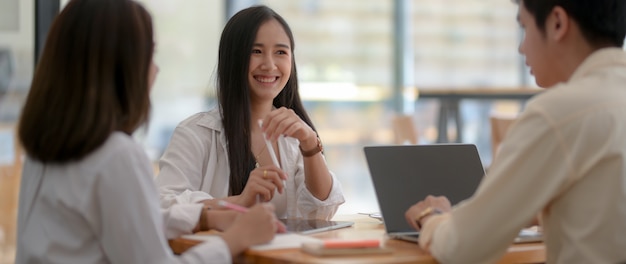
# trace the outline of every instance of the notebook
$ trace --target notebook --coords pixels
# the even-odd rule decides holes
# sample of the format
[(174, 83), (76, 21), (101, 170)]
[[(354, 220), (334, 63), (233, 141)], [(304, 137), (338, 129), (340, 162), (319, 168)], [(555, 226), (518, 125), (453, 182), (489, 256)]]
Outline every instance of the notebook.
[(386, 231), (389, 237), (412, 241), (417, 241), (419, 233), (406, 222), (404, 214), (408, 208), (428, 195), (445, 195), (453, 205), (472, 196), (485, 173), (475, 145), (469, 144), (434, 144), (427, 145), (366, 146), (364, 149), (371, 177), (383, 219)]
[[(471, 144), (433, 144), (431, 145), (412, 145), (372, 146), (364, 147), (364, 151), (386, 231), (389, 237), (399, 239), (411, 241), (417, 241), (420, 234), (407, 223), (404, 214), (408, 208), (428, 195), (445, 196), (449, 199), (452, 206), (472, 196), (481, 181), (484, 174), (484, 169), (475, 145)], [(541, 234), (536, 232), (531, 235), (528, 230), (523, 230), (515, 241), (517, 243), (541, 241)]]

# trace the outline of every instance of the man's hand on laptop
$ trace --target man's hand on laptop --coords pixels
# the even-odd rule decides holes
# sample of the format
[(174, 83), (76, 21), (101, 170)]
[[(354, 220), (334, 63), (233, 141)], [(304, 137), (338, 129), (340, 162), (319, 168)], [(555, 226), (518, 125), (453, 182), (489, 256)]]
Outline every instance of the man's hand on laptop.
[(429, 218), (434, 215), (443, 213), (451, 210), (451, 204), (449, 200), (444, 196), (436, 196), (429, 195), (423, 200), (415, 204), (408, 209), (405, 213), (405, 217), (408, 223), (417, 230), (419, 231)]

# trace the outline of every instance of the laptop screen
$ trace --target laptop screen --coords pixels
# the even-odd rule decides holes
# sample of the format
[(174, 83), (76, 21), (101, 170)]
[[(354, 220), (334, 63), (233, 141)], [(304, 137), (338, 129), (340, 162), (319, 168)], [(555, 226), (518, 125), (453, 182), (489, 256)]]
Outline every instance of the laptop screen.
[(428, 195), (445, 195), (453, 205), (472, 196), (485, 173), (475, 145), (471, 144), (434, 144), (427, 145), (368, 146), (364, 149), (371, 177), (387, 233), (406, 232), (415, 231), (405, 220), (404, 213), (410, 206), (423, 199)]

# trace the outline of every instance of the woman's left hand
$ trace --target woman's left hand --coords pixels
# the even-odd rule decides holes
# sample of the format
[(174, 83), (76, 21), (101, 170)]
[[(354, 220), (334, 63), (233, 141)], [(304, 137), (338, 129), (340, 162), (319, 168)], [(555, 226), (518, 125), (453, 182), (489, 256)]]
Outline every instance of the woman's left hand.
[[(209, 223), (208, 224), (210, 230), (216, 230), (223, 231), (229, 228), (240, 214), (239, 212), (233, 210), (225, 209), (212, 209), (207, 212), (208, 216), (207, 219)], [(280, 221), (276, 220), (277, 233), (286, 233), (286, 226)]]
[(291, 109), (285, 107), (281, 107), (270, 112), (263, 120), (263, 124), (262, 129), (268, 139), (272, 141), (276, 141), (280, 135), (292, 137), (298, 139), (302, 144), (306, 142), (312, 142), (312, 145), (316, 144), (317, 140), (317, 135), (313, 129), (307, 124)]
[(217, 230), (222, 231), (226, 230), (235, 220), (239, 213), (235, 211), (231, 210), (221, 209), (212, 209), (207, 211), (207, 217), (209, 229), (213, 229)]

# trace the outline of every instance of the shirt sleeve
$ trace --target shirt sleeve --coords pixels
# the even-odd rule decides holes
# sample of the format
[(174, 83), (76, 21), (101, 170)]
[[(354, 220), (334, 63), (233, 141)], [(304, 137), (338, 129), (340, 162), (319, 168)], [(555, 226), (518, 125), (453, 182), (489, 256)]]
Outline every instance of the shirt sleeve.
[(339, 206), (345, 202), (341, 185), (332, 171), (329, 171), (332, 179), (332, 186), (328, 198), (322, 201), (317, 198), (306, 188), (304, 170), (304, 165), (302, 156), (299, 154), (297, 161), (297, 171), (295, 177), (297, 186), (296, 195), (297, 199), (296, 203), (299, 211), (297, 215), (311, 219), (321, 219), (330, 220), (336, 212)]
[(160, 161), (160, 171), (155, 180), (159, 188), (161, 206), (165, 208), (169, 207), (175, 204), (196, 203), (205, 200), (214, 199), (211, 195), (199, 189), (203, 182), (203, 168), (206, 166), (203, 157), (209, 155), (207, 150), (203, 147), (205, 143), (200, 138), (198, 134), (193, 132), (192, 129), (186, 126), (178, 126), (175, 130), (169, 144)]
[(196, 226), (203, 208), (203, 204), (199, 203), (195, 203), (191, 204), (175, 204), (168, 208), (162, 209), (163, 217), (165, 225), (165, 234), (167, 239), (171, 239), (179, 237), (185, 234), (190, 234)]
[(220, 263), (231, 263), (230, 252), (224, 241), (218, 237), (191, 249), (180, 256), (174, 256), (166, 241), (164, 230), (163, 215), (157, 201), (158, 197), (147, 157), (139, 145), (127, 147), (113, 154), (109, 166), (100, 179), (95, 194), (99, 203), (97, 209), (101, 223), (99, 233), (103, 251), (112, 263), (205, 263), (209, 261)]
[(559, 191), (573, 171), (573, 166), (565, 144), (554, 123), (539, 109), (534, 109), (529, 105), (526, 111), (510, 129), (499, 153), (473, 197), (459, 204), (448, 214), (432, 217), (425, 224), (419, 239), (420, 245), (431, 252), (436, 259), (445, 263), (492, 263), (503, 255), (519, 232)]

